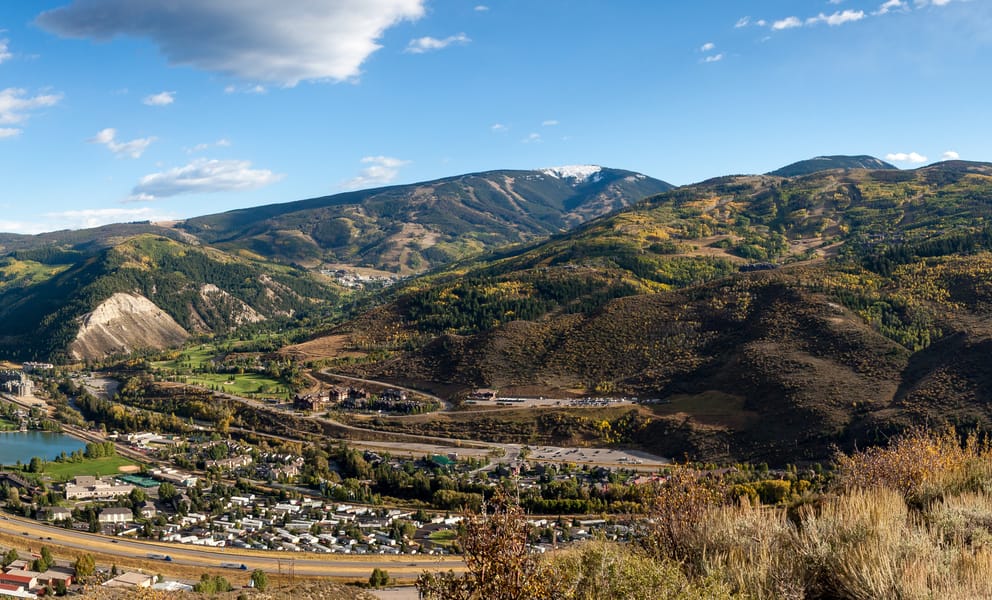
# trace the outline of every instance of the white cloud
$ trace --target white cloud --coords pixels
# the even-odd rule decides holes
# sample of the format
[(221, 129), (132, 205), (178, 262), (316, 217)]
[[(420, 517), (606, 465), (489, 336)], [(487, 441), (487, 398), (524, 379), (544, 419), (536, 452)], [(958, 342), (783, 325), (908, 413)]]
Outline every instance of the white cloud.
[(277, 182), (285, 176), (261, 169), (252, 169), (251, 161), (197, 159), (187, 165), (162, 172), (149, 174), (141, 178), (138, 184), (133, 188), (129, 201), (147, 201), (184, 194), (235, 191), (256, 189)]
[(485, 5), (476, 5), (473, 9), (477, 12), (484, 12), (489, 10), (489, 7)]
[(908, 7), (906, 3), (902, 0), (888, 0), (880, 6), (879, 9), (872, 13), (874, 16), (879, 16), (887, 14), (893, 10), (906, 10)]
[(95, 137), (88, 140), (89, 142), (104, 145), (118, 157), (128, 157), (136, 159), (141, 157), (144, 152), (156, 139), (155, 137), (139, 138), (125, 142), (117, 142), (116, 137), (117, 131), (113, 128), (106, 128), (97, 133)]
[(150, 106), (166, 106), (174, 103), (176, 91), (164, 91), (157, 94), (146, 96), (143, 100), (143, 104)]
[(505, 125), (500, 123), (494, 123), (490, 128), (492, 132), (499, 133), (503, 133), (507, 132), (509, 128)]
[(558, 120), (550, 119), (552, 120), (546, 120), (542, 122), (542, 126), (547, 127), (553, 126), (557, 126), (560, 124)]
[(362, 170), (357, 176), (341, 184), (342, 188), (350, 190), (364, 189), (386, 185), (394, 181), (399, 174), (399, 169), (404, 166), (410, 164), (410, 161), (384, 156), (368, 156), (361, 159), (361, 163), (370, 165)]
[(542, 137), (539, 133), (533, 132), (526, 137), (521, 141), (524, 143), (538, 143), (543, 142)]
[(18, 88), (7, 88), (0, 91), (0, 124), (15, 124), (27, 122), (32, 111), (42, 108), (56, 105), (63, 97), (59, 94), (44, 94), (33, 96), (28, 96), (26, 90)]
[(864, 19), (866, 15), (864, 11), (858, 10), (849, 10), (839, 11), (829, 15), (822, 13), (815, 17), (807, 18), (806, 25), (815, 25), (821, 23), (825, 23), (830, 26), (839, 26), (851, 22), (855, 22)]
[(748, 15), (739, 19), (735, 24), (735, 28), (743, 28), (749, 26), (751, 22), (751, 19)]
[(407, 53), (419, 54), (431, 51), (439, 50), (453, 44), (457, 44), (461, 45), (469, 43), (471, 39), (463, 33), (461, 33), (442, 39), (435, 38), (428, 36), (414, 39), (410, 41), (405, 51)]
[(725, 55), (723, 53), (719, 53), (719, 54), (708, 56), (703, 59), (703, 62), (708, 63), (713, 63), (718, 62), (724, 59)]
[(711, 51), (715, 49), (715, 44), (711, 42), (707, 42), (700, 47), (699, 51), (702, 52), (707, 52)]
[(0, 139), (18, 136), (23, 130), (16, 128), (0, 128)]
[(950, 150), (943, 153), (941, 158), (946, 161), (947, 160), (959, 160), (960, 156), (958, 152)]
[(43, 217), (51, 221), (45, 224), (20, 224), (36, 230), (31, 233), (61, 229), (71, 229), (88, 228), (113, 223), (137, 221), (158, 221), (173, 220), (175, 216), (150, 207), (140, 208), (114, 208), (82, 209), (45, 213)]
[(894, 162), (907, 162), (915, 164), (924, 163), (928, 161), (928, 158), (915, 152), (911, 152), (909, 153), (890, 153), (886, 155), (885, 159)]
[(267, 88), (261, 85), (245, 86), (240, 87), (233, 85), (227, 85), (224, 89), (224, 94), (234, 94), (238, 93), (247, 94), (259, 95), (267, 93)]
[(5, 39), (0, 39), (0, 64), (7, 60), (13, 57), (13, 54), (9, 50), (9, 40)]
[(784, 19), (773, 22), (772, 27), (773, 30), (783, 30), (802, 26), (802, 21), (798, 18), (794, 16), (791, 16)]
[(191, 66), (248, 80), (292, 86), (304, 80), (346, 81), (357, 77), (365, 60), (381, 47), (378, 42), (386, 30), (403, 21), (416, 20), (425, 14), (424, 0), (221, 0), (74, 0), (71, 4), (42, 13), (36, 20), (42, 27), (61, 36), (105, 40), (120, 36), (147, 38), (157, 45), (170, 64)]
[(186, 154), (191, 154), (204, 151), (213, 147), (231, 147), (231, 142), (225, 138), (221, 138), (214, 142), (210, 143), (201, 143), (186, 149)]

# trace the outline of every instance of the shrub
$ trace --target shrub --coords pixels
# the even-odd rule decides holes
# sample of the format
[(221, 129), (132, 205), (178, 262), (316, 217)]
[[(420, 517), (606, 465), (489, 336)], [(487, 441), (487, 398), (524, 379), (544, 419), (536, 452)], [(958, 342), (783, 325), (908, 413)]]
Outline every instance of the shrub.
[(850, 455), (840, 454), (836, 457), (838, 475), (837, 482), (840, 489), (884, 487), (899, 491), (914, 506), (920, 507), (947, 494), (972, 489), (989, 489), (992, 485), (992, 453), (987, 442), (981, 441), (973, 434), (962, 444), (952, 427), (939, 432), (922, 429), (916, 429), (896, 439), (887, 447), (876, 447)]
[(584, 543), (579, 546), (551, 556), (546, 567), (549, 578), (555, 582), (555, 588), (550, 597), (556, 600), (651, 600), (662, 598), (668, 600), (727, 599), (731, 597), (729, 588), (716, 577), (705, 577), (690, 581), (676, 562), (669, 560), (654, 560), (637, 552), (629, 545), (596, 541)]

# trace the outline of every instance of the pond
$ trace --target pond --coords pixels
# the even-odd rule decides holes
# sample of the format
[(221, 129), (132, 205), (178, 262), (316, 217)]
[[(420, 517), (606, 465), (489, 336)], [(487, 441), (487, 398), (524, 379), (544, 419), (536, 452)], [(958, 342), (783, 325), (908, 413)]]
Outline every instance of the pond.
[(37, 456), (47, 460), (53, 460), (63, 452), (69, 453), (85, 448), (85, 443), (75, 438), (63, 434), (37, 431), (30, 431), (26, 432), (10, 432), (0, 433), (0, 465), (14, 465), (18, 460), (22, 463), (28, 463), (32, 457)]

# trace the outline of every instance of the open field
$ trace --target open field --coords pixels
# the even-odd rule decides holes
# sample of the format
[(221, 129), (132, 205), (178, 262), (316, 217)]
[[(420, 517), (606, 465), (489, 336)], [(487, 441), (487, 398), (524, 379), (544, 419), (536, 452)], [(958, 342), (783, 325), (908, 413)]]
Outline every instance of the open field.
[(92, 459), (85, 459), (81, 462), (46, 462), (43, 472), (57, 480), (67, 480), (78, 475), (90, 475), (99, 476), (114, 475), (131, 471), (128, 467), (134, 467), (138, 466), (136, 462), (120, 456), (112, 456)]
[(244, 396), (256, 395), (268, 398), (288, 399), (290, 394), (284, 383), (257, 373), (231, 374), (218, 374), (204, 373), (182, 377), (188, 384), (217, 389), (226, 393)]
[(687, 416), (702, 424), (738, 428), (743, 428), (760, 418), (758, 414), (745, 408), (745, 398), (711, 390), (697, 394), (683, 394), (671, 396), (666, 403), (651, 405), (651, 411), (660, 416)]
[(299, 360), (317, 360), (331, 358), (363, 358), (367, 353), (352, 349), (352, 343), (349, 335), (329, 335), (298, 344), (287, 346), (279, 350), (279, 354), (295, 358)]

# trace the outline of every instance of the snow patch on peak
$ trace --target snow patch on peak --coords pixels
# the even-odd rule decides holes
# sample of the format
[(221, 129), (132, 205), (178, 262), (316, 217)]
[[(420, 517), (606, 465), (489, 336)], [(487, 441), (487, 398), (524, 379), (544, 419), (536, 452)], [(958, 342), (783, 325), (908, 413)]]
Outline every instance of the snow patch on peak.
[(589, 180), (598, 181), (601, 177), (602, 167), (595, 165), (570, 165), (564, 166), (546, 168), (541, 170), (545, 175), (562, 179), (573, 179), (577, 183), (582, 183)]

